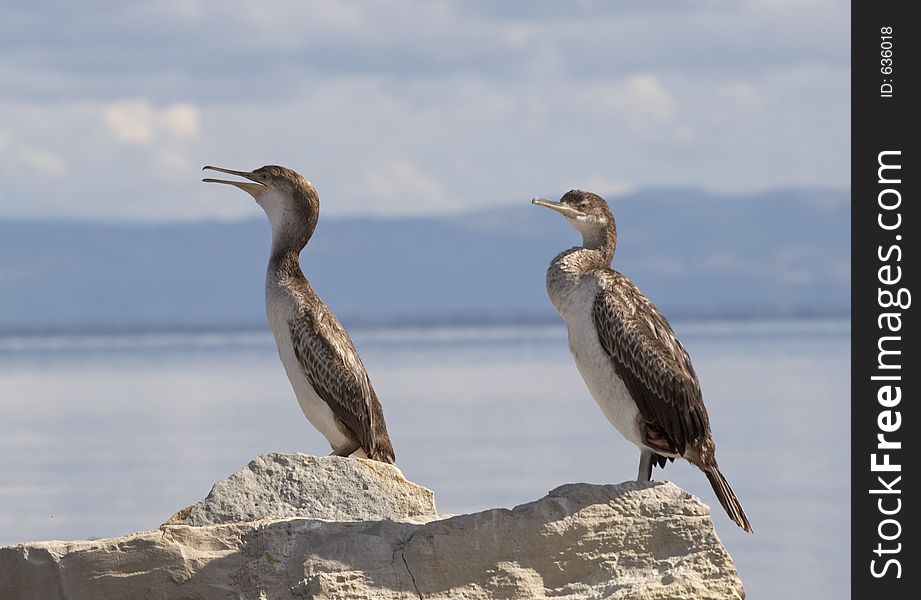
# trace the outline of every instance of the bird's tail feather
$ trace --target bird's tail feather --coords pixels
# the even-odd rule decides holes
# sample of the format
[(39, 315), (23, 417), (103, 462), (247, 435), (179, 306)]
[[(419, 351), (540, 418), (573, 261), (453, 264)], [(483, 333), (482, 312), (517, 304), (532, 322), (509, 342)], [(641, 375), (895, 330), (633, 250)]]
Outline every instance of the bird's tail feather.
[(379, 439), (372, 450), (368, 455), (370, 459), (389, 464), (395, 464), (395, 454), (390, 441), (385, 432), (383, 439)]
[(710, 483), (722, 506), (733, 521), (740, 527), (747, 532), (753, 532), (751, 525), (740, 503), (725, 477), (716, 466), (702, 468)]

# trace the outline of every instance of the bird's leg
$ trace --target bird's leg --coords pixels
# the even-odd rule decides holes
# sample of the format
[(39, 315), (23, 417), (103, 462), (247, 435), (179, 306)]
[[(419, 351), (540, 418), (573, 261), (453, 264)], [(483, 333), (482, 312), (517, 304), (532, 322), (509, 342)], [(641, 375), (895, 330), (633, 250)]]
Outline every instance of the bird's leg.
[(339, 448), (334, 448), (330, 456), (348, 457), (360, 448), (360, 444), (353, 442), (349, 442)]
[(651, 481), (654, 453), (648, 450), (641, 450), (637, 481)]

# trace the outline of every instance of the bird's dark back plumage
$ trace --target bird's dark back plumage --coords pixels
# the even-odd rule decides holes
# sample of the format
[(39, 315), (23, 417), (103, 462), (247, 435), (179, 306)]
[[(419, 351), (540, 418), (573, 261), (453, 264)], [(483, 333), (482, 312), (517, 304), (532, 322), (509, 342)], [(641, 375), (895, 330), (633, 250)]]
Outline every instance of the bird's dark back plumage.
[(382, 408), (360, 357), (345, 329), (327, 306), (318, 296), (297, 266), (297, 271), (283, 281), (285, 286), (295, 297), (300, 308), (297, 315), (289, 321), (290, 333), (297, 359), (309, 383), (324, 402), (329, 406), (344, 429), (369, 458), (391, 464), (395, 462), (395, 456), (385, 422)]
[(610, 358), (646, 421), (659, 427), (665, 434), (675, 453), (684, 455), (688, 445), (695, 446), (705, 442), (710, 436), (709, 422), (698, 380), (689, 356), (666, 319), (632, 282), (614, 270), (599, 274), (604, 287), (597, 296), (593, 308), (593, 318), (602, 347)]
[[(678, 339), (667, 320), (634, 284), (616, 271), (606, 269), (597, 274), (603, 285), (593, 305), (593, 319), (602, 346), (631, 395), (646, 423), (662, 433), (673, 452), (686, 458), (704, 472), (724, 509), (733, 521), (747, 532), (752, 532), (750, 521), (728, 482), (719, 469), (715, 455), (715, 447), (698, 379), (688, 354)], [(655, 455), (660, 467), (665, 465), (665, 456)]]

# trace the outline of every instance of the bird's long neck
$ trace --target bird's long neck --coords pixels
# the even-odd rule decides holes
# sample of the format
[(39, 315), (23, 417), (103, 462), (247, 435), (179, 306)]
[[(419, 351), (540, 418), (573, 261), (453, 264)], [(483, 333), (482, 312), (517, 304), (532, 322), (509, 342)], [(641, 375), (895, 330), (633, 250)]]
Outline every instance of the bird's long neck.
[(616, 248), (617, 237), (615, 224), (611, 222), (608, 226), (587, 226), (583, 228), (579, 228), (583, 238), (583, 243), (581, 247), (576, 247), (566, 251), (557, 257), (557, 261), (566, 256), (566, 262), (570, 269), (575, 269), (583, 273), (594, 269), (610, 267)]
[(296, 248), (292, 246), (284, 246), (278, 247), (273, 243), (272, 251), (270, 255), (267, 272), (267, 282), (288, 280), (292, 278), (303, 278), (304, 276), (299, 263), (299, 256), (301, 248)]
[(617, 236), (615, 223), (611, 222), (609, 226), (592, 228), (582, 231), (583, 239), (583, 249), (592, 255), (599, 267), (607, 267), (611, 265), (616, 248)]
[(300, 254), (312, 236), (317, 224), (317, 219), (315, 215), (306, 215), (301, 219), (293, 220), (289, 217), (284, 219), (273, 218), (274, 215), (270, 214), (270, 222), (272, 226), (272, 242), (267, 277), (271, 279), (280, 280), (291, 277), (304, 278), (299, 263)]
[(309, 219), (305, 227), (293, 227), (289, 225), (272, 223), (272, 243), (266, 281), (282, 281), (292, 278), (304, 278), (299, 262), (299, 255), (310, 239), (316, 226), (316, 219)]
[(287, 195), (275, 190), (260, 195), (257, 201), (264, 210), (271, 225), (272, 241), (267, 276), (267, 281), (280, 280), (286, 277), (304, 277), (299, 265), (299, 255), (311, 238), (317, 226), (319, 214), (319, 200), (315, 192), (308, 186), (296, 187), (292, 195)]

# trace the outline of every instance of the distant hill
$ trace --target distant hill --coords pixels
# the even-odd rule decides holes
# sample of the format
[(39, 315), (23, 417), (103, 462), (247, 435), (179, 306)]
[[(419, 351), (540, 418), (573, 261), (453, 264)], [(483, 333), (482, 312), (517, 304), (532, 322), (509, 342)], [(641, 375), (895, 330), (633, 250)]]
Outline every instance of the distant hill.
[[(0, 222), (0, 330), (27, 330), (141, 327), (261, 327), (264, 320), (263, 279), (270, 234), (267, 222), (257, 220), (232, 223), (113, 224), (66, 222)], [(614, 267), (628, 275), (667, 313), (678, 317), (845, 313), (849, 308), (849, 195), (847, 191), (793, 189), (736, 197), (717, 196), (693, 190), (648, 191), (612, 200), (620, 237)], [(544, 272), (552, 256), (577, 242), (577, 233), (557, 214), (523, 202), (518, 206), (447, 216), (416, 218), (322, 218), (314, 238), (302, 256), (302, 266), (320, 294), (348, 324), (493, 320), (544, 320), (554, 316), (544, 289)]]

